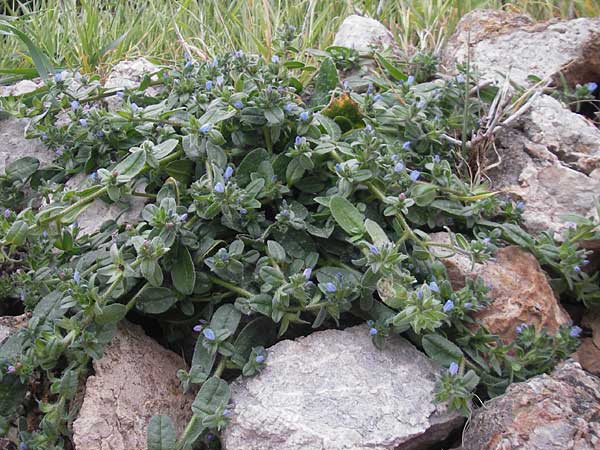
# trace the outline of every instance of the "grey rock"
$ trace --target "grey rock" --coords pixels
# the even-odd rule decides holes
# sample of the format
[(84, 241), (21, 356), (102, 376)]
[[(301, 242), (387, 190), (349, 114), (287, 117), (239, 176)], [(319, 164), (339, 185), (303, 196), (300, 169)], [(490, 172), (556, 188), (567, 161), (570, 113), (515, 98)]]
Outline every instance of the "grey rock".
[(138, 326), (126, 323), (121, 323), (113, 340), (106, 349), (102, 358), (94, 362), (95, 375), (88, 377), (84, 400), (79, 415), (73, 425), (75, 448), (79, 450), (125, 450), (146, 448), (146, 431), (149, 420), (155, 414), (169, 415), (173, 420), (178, 434), (182, 431), (191, 416), (191, 404), (194, 397), (182, 394), (176, 374), (178, 369), (185, 367), (185, 363), (181, 357), (166, 349), (144, 334), (143, 330)]
[(27, 156), (36, 157), (42, 164), (51, 162), (55, 155), (38, 139), (26, 139), (25, 133), (28, 123), (28, 119), (20, 119), (10, 118), (5, 120), (0, 120), (0, 175), (4, 175), (6, 166), (20, 158)]
[(394, 48), (396, 44), (391, 32), (381, 23), (374, 19), (357, 15), (350, 15), (342, 23), (335, 37), (333, 44), (335, 46), (340, 46), (354, 49), (361, 53), (372, 53), (374, 48), (380, 51), (389, 48)]
[(0, 345), (2, 344), (12, 335), (19, 329), (26, 325), (29, 317), (25, 314), (17, 316), (6, 316), (0, 317)]
[(344, 330), (330, 330), (314, 333), (304, 338), (282, 341), (269, 349), (266, 368), (259, 376), (238, 380), (232, 384), (233, 417), (223, 434), (224, 450), (362, 450), (391, 450), (420, 449), (443, 439), (464, 421), (458, 413), (449, 413), (445, 405), (434, 403), (434, 384), (440, 369), (407, 341), (398, 336), (391, 337), (382, 351), (373, 347), (366, 324)]
[[(119, 62), (113, 67), (104, 84), (105, 88), (110, 89), (125, 88), (130, 89), (138, 87), (146, 74), (151, 74), (158, 71), (159, 67), (144, 58), (139, 58), (135, 60), (128, 60)], [(115, 111), (121, 106), (122, 101), (115, 97), (107, 97), (105, 100), (110, 110)], [(159, 91), (161, 87), (153, 86), (148, 88), (146, 92), (150, 95), (156, 95)]]
[(30, 80), (22, 80), (12, 85), (6, 86), (0, 86), (0, 97), (9, 96), (18, 96), (26, 94), (35, 91), (43, 85), (42, 80), (38, 79), (36, 81)]
[[(584, 18), (561, 22), (551, 22), (535, 24), (526, 16), (486, 10), (475, 10), (462, 18), (443, 53), (442, 60), (445, 66), (451, 70), (458, 63), (466, 62), (468, 56), (473, 69), (479, 73), (484, 80), (502, 80), (509, 74), (512, 81), (522, 86), (530, 86), (534, 83), (528, 79), (528, 75), (535, 75), (541, 78), (555, 78), (561, 71), (571, 84), (593, 81), (600, 71), (600, 46), (599, 42), (600, 18)], [(570, 68), (564, 69), (568, 63)]]
[(487, 402), (484, 407), (476, 410), (463, 436), (463, 450), (511, 450), (515, 449), (534, 450), (592, 450), (600, 448), (600, 417), (598, 413), (600, 402), (600, 379), (583, 371), (578, 363), (570, 360), (558, 366), (550, 375), (540, 375), (525, 382), (512, 384), (503, 395)]

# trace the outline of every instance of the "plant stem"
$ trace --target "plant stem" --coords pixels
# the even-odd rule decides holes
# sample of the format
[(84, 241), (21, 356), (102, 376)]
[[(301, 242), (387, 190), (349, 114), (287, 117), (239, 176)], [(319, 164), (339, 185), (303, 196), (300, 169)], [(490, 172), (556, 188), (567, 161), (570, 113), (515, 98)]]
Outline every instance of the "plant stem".
[(210, 281), (233, 292), (237, 293), (248, 298), (253, 297), (251, 296), (255, 295), (248, 291), (233, 284), (213, 276), (209, 276)]

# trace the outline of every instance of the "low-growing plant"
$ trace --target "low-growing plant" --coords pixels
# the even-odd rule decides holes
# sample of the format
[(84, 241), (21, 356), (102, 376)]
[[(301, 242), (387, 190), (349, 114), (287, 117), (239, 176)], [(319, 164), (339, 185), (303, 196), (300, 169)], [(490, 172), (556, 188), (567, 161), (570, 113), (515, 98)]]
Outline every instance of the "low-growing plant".
[[(534, 239), (517, 226), (524, 205), (461, 178), (454, 169), (462, 149), (454, 143), (469, 139), (485, 104), (468, 94), (474, 86), (466, 76), (420, 84), (381, 55), (384, 76), (364, 80), (364, 90), (354, 90), (339, 80), (335, 62), (327, 55), (317, 70), (294, 59), (292, 42), (267, 60), (236, 51), (202, 63), (187, 60), (184, 65), (163, 68), (135, 89), (103, 90), (95, 79), (59, 72), (47, 80), (47, 91), (12, 110), (35, 118), (34, 132), (57, 156), (51, 165), (39, 167), (36, 161), (21, 159), (9, 167), (0, 187), (11, 203), (0, 218), (0, 265), (13, 286), (12, 296), (21, 300), (31, 316), (27, 327), (11, 337), (0, 350), (0, 430), (16, 427), (20, 441), (29, 449), (64, 449), (77, 411), (76, 388), (85, 378), (91, 359), (99, 358), (121, 319), (133, 315), (159, 323), (166, 341), (173, 346), (195, 341), (189, 368), (178, 371), (183, 391), (199, 386), (190, 423), (177, 439), (170, 418), (156, 415), (149, 424), (148, 449), (190, 449), (227, 425), (231, 413), (228, 381), (237, 375), (254, 376), (270, 363), (267, 348), (278, 337), (293, 335), (297, 329), (341, 326), (354, 316), (366, 321), (375, 346), (383, 347), (389, 334), (403, 334), (448, 370), (438, 381), (437, 398), (468, 414), (472, 395), (495, 396), (510, 383), (546, 371), (576, 348), (578, 327), (564, 327), (555, 335), (523, 325), (515, 342), (505, 344), (472, 316), (488, 304), (488, 287), (480, 280), (468, 280), (463, 289), (453, 290), (444, 265), (431, 250), (437, 247), (467, 255), (476, 263), (491, 258), (498, 247), (510, 241), (531, 250), (553, 273), (562, 290), (588, 303), (598, 300), (597, 278), (582, 271), (587, 253), (576, 244), (595, 235), (598, 224), (587, 218), (571, 218), (578, 223), (561, 245), (547, 235)], [(107, 221), (93, 234), (81, 234), (76, 219), (98, 199), (122, 204), (135, 196), (147, 199), (138, 223)], [(427, 233), (444, 229), (451, 231), (451, 244), (433, 242)], [(78, 172), (87, 174), (79, 188), (65, 182)], [(26, 185), (31, 195), (19, 195)]]

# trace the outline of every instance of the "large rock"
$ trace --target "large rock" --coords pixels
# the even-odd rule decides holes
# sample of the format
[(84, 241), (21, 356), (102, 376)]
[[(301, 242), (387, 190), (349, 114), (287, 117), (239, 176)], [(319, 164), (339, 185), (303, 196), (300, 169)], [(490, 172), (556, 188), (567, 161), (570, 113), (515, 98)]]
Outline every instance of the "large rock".
[(34, 91), (38, 89), (43, 86), (43, 82), (39, 79), (35, 81), (31, 80), (22, 80), (12, 85), (6, 86), (0, 86), (0, 97), (9, 96), (20, 96)]
[(442, 58), (443, 64), (451, 71), (457, 63), (464, 63), (469, 59), (472, 68), (487, 80), (501, 80), (510, 73), (511, 80), (522, 86), (530, 86), (534, 83), (528, 79), (529, 74), (543, 78), (556, 78), (561, 70), (571, 84), (594, 81), (600, 73), (600, 18), (584, 18), (563, 22), (551, 22), (534, 24), (529, 17), (508, 12), (481, 10), (475, 10), (463, 17), (459, 23), (456, 31), (449, 41)]
[(119, 325), (118, 332), (100, 360), (94, 362), (95, 375), (88, 377), (84, 401), (79, 416), (73, 424), (75, 446), (77, 450), (126, 450), (146, 448), (146, 428), (151, 417), (156, 414), (169, 415), (174, 421), (177, 431), (181, 432), (191, 416), (191, 404), (194, 398), (182, 393), (175, 373), (186, 364), (181, 357), (163, 347), (147, 336), (139, 326), (124, 323)]
[(115, 88), (136, 88), (142, 81), (145, 75), (159, 71), (157, 66), (144, 58), (137, 58), (139, 59), (121, 61), (114, 66), (108, 76), (103, 87), (110, 89)]
[(0, 345), (4, 343), (7, 339), (22, 327), (26, 326), (29, 317), (25, 314), (17, 316), (4, 316), (0, 317)]
[[(498, 334), (506, 343), (515, 339), (517, 326), (521, 324), (534, 325), (538, 330), (543, 327), (553, 334), (563, 325), (570, 323), (570, 318), (559, 304), (545, 274), (534, 256), (515, 246), (498, 249), (495, 261), (472, 265), (468, 257), (458, 254), (453, 254), (444, 248), (433, 247), (432, 251), (446, 266), (452, 286), (456, 289), (464, 287), (466, 278), (481, 277), (485, 283), (491, 285), (489, 296), (492, 303), (485, 309), (474, 314), (493, 334)], [(447, 233), (436, 233), (429, 236), (432, 241), (445, 244), (451, 243)]]
[(587, 312), (582, 319), (582, 327), (590, 329), (593, 337), (583, 339), (577, 351), (573, 356), (581, 365), (587, 371), (597, 376), (600, 376), (600, 312), (591, 310)]
[(514, 449), (541, 450), (592, 450), (600, 448), (600, 379), (584, 372), (576, 362), (567, 361), (556, 368), (552, 374), (539, 376), (522, 383), (517, 383), (510, 386), (505, 394), (487, 402), (485, 406), (476, 410), (463, 436), (463, 450), (510, 450)]
[(52, 161), (55, 156), (39, 139), (26, 139), (25, 133), (28, 123), (28, 119), (18, 119), (10, 118), (5, 120), (0, 120), (0, 175), (4, 175), (6, 166), (20, 158), (27, 156), (35, 157), (42, 163), (48, 163)]
[(434, 405), (434, 384), (440, 369), (407, 341), (397, 336), (390, 338), (383, 351), (376, 349), (371, 342), (367, 327), (363, 325), (343, 330), (332, 330), (317, 332), (295, 341), (282, 341), (270, 348), (265, 370), (258, 376), (237, 381), (232, 386), (232, 399), (235, 406), (231, 422), (224, 431), (223, 444), (225, 450), (367, 450), (391, 450), (420, 449), (445, 438), (450, 432), (462, 423), (462, 416), (447, 412), (445, 405)]
[(340, 46), (354, 49), (360, 53), (372, 53), (374, 49), (379, 51), (390, 48), (396, 48), (396, 44), (392, 34), (383, 24), (374, 19), (357, 15), (350, 15), (344, 20), (336, 34), (333, 44), (335, 46)]

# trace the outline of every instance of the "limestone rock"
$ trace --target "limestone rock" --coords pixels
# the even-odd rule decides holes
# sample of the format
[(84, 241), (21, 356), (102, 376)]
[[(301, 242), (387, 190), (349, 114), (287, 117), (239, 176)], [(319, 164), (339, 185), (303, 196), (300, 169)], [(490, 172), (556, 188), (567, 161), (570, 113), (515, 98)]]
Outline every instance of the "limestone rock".
[[(459, 23), (456, 31), (449, 41), (442, 58), (443, 63), (450, 71), (458, 63), (465, 63), (468, 55), (473, 68), (486, 80), (501, 80), (510, 72), (510, 79), (522, 86), (530, 86), (534, 83), (528, 79), (528, 75), (535, 75), (541, 78), (554, 77), (562, 71), (571, 85), (592, 81), (600, 73), (600, 44), (599, 40), (600, 18), (584, 18), (561, 22), (552, 22), (533, 24), (529, 17), (512, 13), (486, 10), (475, 10), (463, 17)], [(570, 68), (563, 70), (568, 63)]]
[(18, 119), (10, 118), (5, 120), (0, 120), (0, 175), (4, 175), (6, 166), (22, 157), (29, 156), (37, 158), (42, 164), (51, 162), (55, 156), (39, 139), (26, 139), (25, 132), (28, 122), (26, 119)]
[(354, 49), (361, 53), (372, 53), (374, 48), (378, 50), (382, 50), (386, 48), (393, 48), (396, 46), (395, 41), (390, 31), (381, 23), (374, 19), (357, 15), (350, 15), (342, 23), (335, 37), (333, 44), (335, 46), (340, 46)]
[(6, 86), (0, 86), (0, 97), (9, 96), (18, 96), (26, 94), (35, 91), (43, 85), (42, 81), (38, 78), (37, 82), (30, 80), (22, 80), (12, 85)]
[(491, 400), (483, 407), (476, 410), (463, 436), (463, 450), (510, 450), (514, 449), (541, 450), (591, 450), (600, 448), (600, 379), (584, 372), (577, 362), (567, 361), (556, 368), (551, 375), (540, 375), (525, 382), (512, 384), (504, 395)]
[(146, 336), (139, 326), (125, 323), (119, 325), (117, 333), (101, 359), (94, 362), (95, 375), (88, 377), (85, 396), (79, 416), (73, 424), (74, 435), (73, 439), (77, 450), (126, 450), (146, 448), (146, 428), (151, 417), (156, 414), (170, 415), (174, 422), (178, 433), (182, 431), (191, 416), (191, 404), (194, 397), (182, 394), (176, 374), (177, 370), (184, 367), (184, 360), (174, 353), (160, 346), (157, 342)]
[(20, 328), (24, 327), (27, 323), (28, 317), (26, 314), (23, 314), (18, 316), (6, 316), (0, 317), (0, 345), (2, 344), (13, 334)]
[(108, 76), (104, 86), (109, 89), (116, 88), (135, 88), (140, 84), (145, 74), (150, 74), (158, 70), (159, 67), (144, 58), (140, 58), (130, 61), (121, 61), (114, 66)]
[(449, 413), (444, 405), (433, 404), (435, 380), (440, 368), (403, 338), (396, 336), (390, 339), (383, 351), (376, 349), (371, 342), (367, 326), (362, 325), (344, 330), (329, 330), (315, 333), (295, 341), (282, 341), (270, 348), (265, 370), (259, 376), (238, 380), (232, 384), (233, 417), (223, 435), (223, 449), (228, 450), (362, 450), (391, 450), (420, 449), (444, 439), (452, 430), (461, 425), (463, 419), (457, 413)]
[[(434, 252), (446, 266), (452, 286), (456, 289), (464, 287), (466, 277), (472, 278), (479, 277), (492, 286), (489, 295), (492, 303), (485, 309), (474, 314), (493, 334), (497, 334), (506, 342), (512, 341), (516, 335), (516, 327), (521, 324), (533, 325), (538, 329), (544, 327), (551, 333), (556, 332), (560, 326), (568, 324), (571, 319), (559, 304), (547, 279), (545, 274), (534, 256), (515, 246), (498, 249), (495, 261), (472, 265), (467, 256), (451, 255), (449, 250), (434, 248)], [(429, 236), (433, 242), (450, 243), (449, 236), (445, 233), (436, 233)]]

